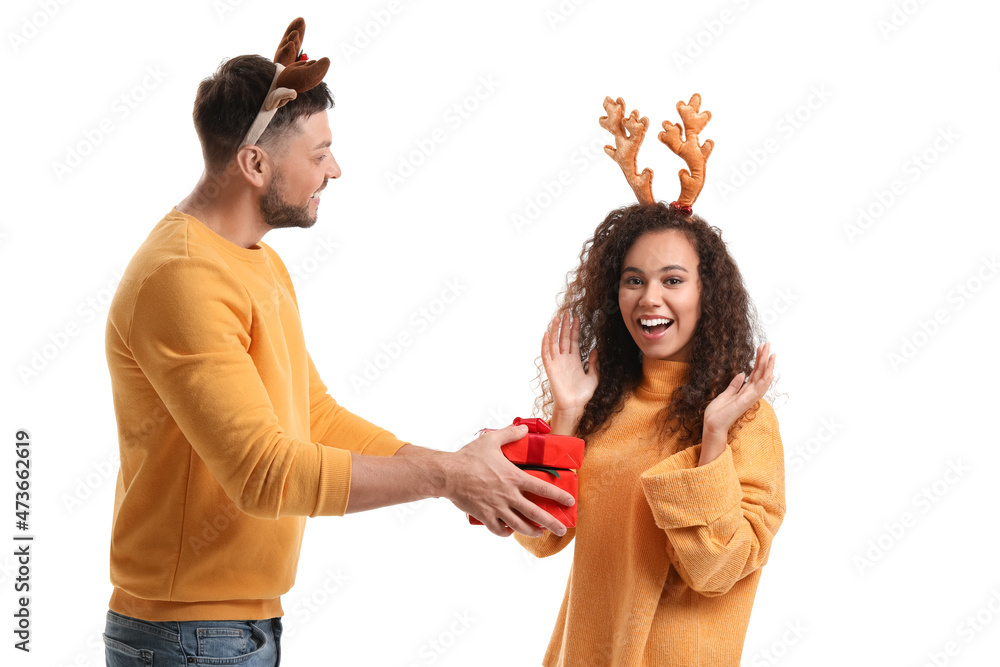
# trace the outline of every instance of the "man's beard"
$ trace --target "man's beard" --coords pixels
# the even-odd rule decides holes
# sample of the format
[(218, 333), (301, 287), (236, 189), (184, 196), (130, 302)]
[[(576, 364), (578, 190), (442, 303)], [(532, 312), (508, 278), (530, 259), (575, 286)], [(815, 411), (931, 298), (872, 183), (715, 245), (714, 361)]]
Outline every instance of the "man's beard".
[(281, 196), (280, 189), (284, 182), (280, 174), (276, 172), (265, 192), (259, 198), (259, 209), (264, 222), (272, 228), (288, 228), (292, 227), (309, 228), (315, 224), (316, 218), (311, 211), (308, 203), (300, 207), (286, 203)]

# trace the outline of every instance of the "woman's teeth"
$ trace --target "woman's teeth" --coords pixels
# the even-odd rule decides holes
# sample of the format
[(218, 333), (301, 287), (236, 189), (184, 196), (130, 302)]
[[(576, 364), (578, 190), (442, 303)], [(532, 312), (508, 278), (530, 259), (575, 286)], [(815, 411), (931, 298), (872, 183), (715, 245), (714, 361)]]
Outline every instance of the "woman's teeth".
[(656, 334), (661, 333), (667, 329), (674, 322), (672, 320), (664, 318), (656, 318), (654, 319), (640, 319), (641, 326), (644, 332), (648, 334)]

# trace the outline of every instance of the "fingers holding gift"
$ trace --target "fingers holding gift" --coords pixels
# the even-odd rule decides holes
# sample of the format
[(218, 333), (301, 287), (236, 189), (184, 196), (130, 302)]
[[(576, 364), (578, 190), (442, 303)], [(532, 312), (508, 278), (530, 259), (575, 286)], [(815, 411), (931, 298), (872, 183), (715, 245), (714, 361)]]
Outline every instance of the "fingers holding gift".
[(511, 507), (508, 513), (503, 514), (500, 520), (509, 531), (515, 531), (521, 534), (531, 537), (537, 537), (544, 533), (542, 529), (538, 527), (522, 513), (513, 507)]
[(580, 466), (583, 456), (583, 440), (570, 436), (553, 434), (548, 424), (540, 418), (516, 419), (513, 425), (497, 431), (488, 432), (458, 452), (468, 460), (460, 469), (460, 478), (468, 476), (471, 483), (458, 496), (456, 504), (467, 511), (473, 524), (482, 522), (495, 534), (504, 535), (506, 527), (531, 537), (539, 536), (539, 528), (550, 530), (557, 535), (564, 535), (568, 527), (576, 526), (576, 500), (578, 493), (578, 478), (573, 469)]
[(564, 506), (569, 507), (573, 506), (576, 501), (572, 493), (562, 489), (553, 484), (528, 473), (525, 473), (520, 486), (521, 490), (539, 497), (546, 498)]
[(547, 530), (556, 535), (565, 535), (567, 527), (558, 519), (528, 498), (522, 497), (516, 508), (517, 514), (528, 522), (523, 530), (519, 529), (518, 532), (532, 537), (536, 537), (542, 534), (543, 530)]

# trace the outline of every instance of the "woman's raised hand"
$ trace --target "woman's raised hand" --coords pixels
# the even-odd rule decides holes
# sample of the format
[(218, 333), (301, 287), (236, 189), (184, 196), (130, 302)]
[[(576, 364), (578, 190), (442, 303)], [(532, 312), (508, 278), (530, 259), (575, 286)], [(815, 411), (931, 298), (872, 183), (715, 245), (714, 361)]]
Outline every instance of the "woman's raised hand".
[[(757, 347), (755, 364), (748, 381), (744, 382), (745, 373), (738, 374), (723, 392), (709, 403), (705, 412), (703, 424), (703, 436), (705, 440), (712, 434), (724, 436), (735, 422), (766, 393), (772, 382), (776, 355), (769, 355), (770, 342)], [(725, 447), (725, 437), (721, 445)]]
[(579, 319), (573, 319), (568, 311), (562, 316), (561, 327), (558, 314), (554, 317), (542, 340), (541, 356), (552, 394), (555, 412), (574, 413), (582, 413), (595, 391), (598, 383), (599, 373), (596, 347), (589, 355), (589, 372), (584, 371), (579, 348)]

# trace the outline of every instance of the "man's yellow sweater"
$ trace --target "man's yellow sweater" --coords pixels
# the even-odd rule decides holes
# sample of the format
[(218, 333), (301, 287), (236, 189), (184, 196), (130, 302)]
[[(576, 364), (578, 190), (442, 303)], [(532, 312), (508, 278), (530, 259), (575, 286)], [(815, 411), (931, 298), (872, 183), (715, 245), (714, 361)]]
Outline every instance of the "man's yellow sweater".
[(578, 524), (561, 538), (547, 532), (537, 539), (516, 535), (519, 542), (539, 558), (557, 553), (575, 538), (574, 556), (566, 592), (543, 664), (547, 666), (738, 667), (759, 576), (785, 512), (783, 451), (772, 406), (761, 400), (757, 414), (715, 460), (698, 468), (701, 445), (678, 450), (676, 438), (657, 438), (655, 420), (676, 387), (688, 381), (688, 363), (644, 359), (642, 384), (626, 400), (623, 411), (613, 416), (606, 428), (588, 439), (579, 477)]
[(283, 615), (279, 598), (294, 582), (306, 516), (345, 514), (350, 487), (351, 452), (390, 456), (405, 443), (340, 406), (327, 392), (306, 349), (292, 281), (279, 256), (264, 243), (246, 249), (227, 240), (196, 219), (173, 209), (152, 231), (126, 269), (108, 313), (106, 347), (121, 449), (111, 540), (112, 611), (152, 621), (263, 619)]

